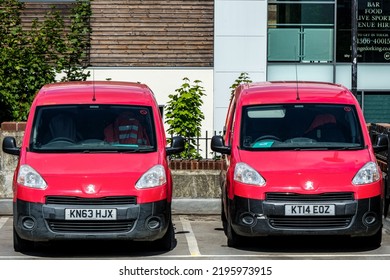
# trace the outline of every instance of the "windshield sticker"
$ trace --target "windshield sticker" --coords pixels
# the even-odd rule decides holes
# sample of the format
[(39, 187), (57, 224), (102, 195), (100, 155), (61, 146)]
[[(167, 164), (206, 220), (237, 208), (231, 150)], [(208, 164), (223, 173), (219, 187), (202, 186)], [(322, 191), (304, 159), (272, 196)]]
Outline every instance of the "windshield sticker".
[(112, 146), (117, 147), (128, 147), (133, 148), (137, 148), (140, 146), (137, 144), (125, 144), (113, 143)]
[(274, 141), (260, 141), (262, 142), (257, 142), (252, 145), (253, 148), (270, 148), (274, 143)]

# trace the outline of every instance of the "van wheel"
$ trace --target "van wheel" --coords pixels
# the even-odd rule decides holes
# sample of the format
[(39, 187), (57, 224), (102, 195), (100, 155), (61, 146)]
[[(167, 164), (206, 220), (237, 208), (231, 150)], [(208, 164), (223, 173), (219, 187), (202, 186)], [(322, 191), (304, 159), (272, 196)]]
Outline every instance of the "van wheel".
[(370, 247), (377, 248), (381, 246), (382, 238), (382, 227), (378, 232), (371, 236), (364, 237), (363, 241), (365, 245), (369, 246)]
[(168, 251), (169, 251), (173, 250), (176, 245), (176, 241), (174, 229), (172, 221), (170, 221), (169, 224), (167, 231), (161, 239), (155, 241), (156, 248), (159, 250)]
[(242, 241), (242, 237), (235, 232), (231, 225), (231, 222), (229, 217), (227, 224), (226, 237), (227, 235), (227, 246), (230, 247), (237, 247)]
[(34, 242), (32, 241), (26, 240), (21, 238), (17, 233), (14, 227), (13, 230), (13, 240), (14, 250), (17, 252), (32, 251), (34, 247)]
[(221, 203), (221, 218), (224, 234), (225, 232), (225, 236), (227, 233), (227, 227), (228, 225), (225, 212), (224, 209), (223, 200)]

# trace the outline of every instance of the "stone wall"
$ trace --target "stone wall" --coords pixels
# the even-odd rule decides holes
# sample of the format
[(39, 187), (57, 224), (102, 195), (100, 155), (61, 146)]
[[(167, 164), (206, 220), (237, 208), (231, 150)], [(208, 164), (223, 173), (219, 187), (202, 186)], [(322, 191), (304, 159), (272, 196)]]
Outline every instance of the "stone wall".
[[(0, 198), (12, 198), (12, 180), (14, 171), (17, 164), (18, 157), (4, 153), (1, 149), (0, 154)], [(5, 122), (1, 124), (0, 139), (1, 145), (5, 136), (12, 136), (16, 138), (17, 144), (20, 145), (23, 137), (25, 127), (25, 123), (11, 122)]]

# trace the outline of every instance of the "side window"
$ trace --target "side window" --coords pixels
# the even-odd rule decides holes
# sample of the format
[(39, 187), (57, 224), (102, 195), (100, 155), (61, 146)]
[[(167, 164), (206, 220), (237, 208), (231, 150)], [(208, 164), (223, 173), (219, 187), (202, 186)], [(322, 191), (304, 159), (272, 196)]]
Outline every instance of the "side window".
[(233, 98), (230, 103), (229, 110), (227, 115), (226, 122), (224, 129), (225, 144), (228, 145), (232, 144), (231, 143), (232, 132), (236, 109), (236, 102), (235, 98)]

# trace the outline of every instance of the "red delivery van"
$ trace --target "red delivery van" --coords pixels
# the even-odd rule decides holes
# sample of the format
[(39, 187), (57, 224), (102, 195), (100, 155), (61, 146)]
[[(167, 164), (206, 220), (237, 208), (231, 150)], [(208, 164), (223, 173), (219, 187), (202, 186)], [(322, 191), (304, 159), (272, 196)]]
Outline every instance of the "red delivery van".
[(229, 246), (235, 246), (246, 236), (307, 235), (337, 235), (360, 237), (369, 245), (380, 246), (382, 233), (382, 210), (384, 191), (381, 169), (379, 169), (363, 115), (357, 100), (349, 90), (340, 85), (316, 82), (266, 82), (240, 85), (236, 90), (231, 100), (227, 113), (224, 136), (213, 136), (211, 149), (225, 155), (227, 169), (222, 172), (222, 210), (221, 217)]
[(56, 240), (115, 239), (120, 240), (153, 241), (162, 249), (169, 250), (173, 248), (174, 240), (174, 231), (171, 219), (172, 184), (171, 172), (168, 168), (167, 155), (182, 151), (184, 147), (183, 138), (174, 136), (171, 147), (166, 147), (166, 138), (160, 111), (153, 94), (145, 84), (105, 81), (99, 82), (70, 82), (45, 85), (38, 93), (31, 106), (21, 147), (17, 147), (15, 139), (7, 136), (3, 141), (3, 152), (19, 156), (13, 182), (14, 250), (19, 251), (31, 250), (36, 242)]

